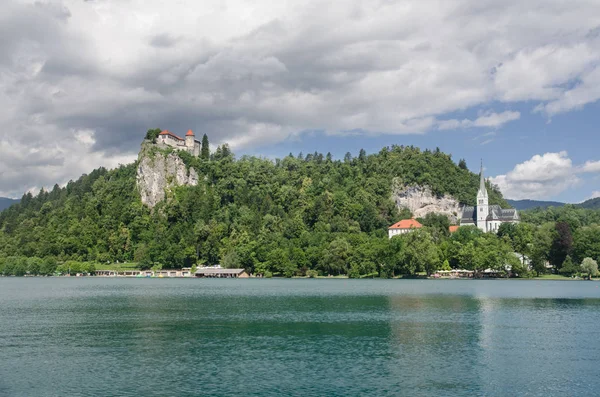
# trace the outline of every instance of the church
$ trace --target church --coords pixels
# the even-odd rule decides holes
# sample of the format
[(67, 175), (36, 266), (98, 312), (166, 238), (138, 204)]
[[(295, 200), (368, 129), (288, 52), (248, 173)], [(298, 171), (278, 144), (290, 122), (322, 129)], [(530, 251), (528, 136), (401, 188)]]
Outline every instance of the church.
[(464, 206), (460, 222), (460, 226), (469, 225), (474, 225), (485, 232), (497, 232), (502, 223), (520, 223), (520, 218), (516, 209), (503, 209), (498, 205), (488, 205), (488, 193), (485, 185), (485, 181), (483, 173), (483, 165), (481, 165), (480, 178), (480, 185), (477, 196), (477, 204), (475, 207), (469, 206)]

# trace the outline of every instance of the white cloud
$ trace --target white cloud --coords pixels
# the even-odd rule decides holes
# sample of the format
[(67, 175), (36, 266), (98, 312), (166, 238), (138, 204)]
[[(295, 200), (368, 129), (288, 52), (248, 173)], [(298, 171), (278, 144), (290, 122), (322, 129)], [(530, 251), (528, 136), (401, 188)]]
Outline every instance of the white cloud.
[(504, 175), (500, 175), (490, 178), (491, 182), (499, 186), (505, 197), (513, 199), (548, 199), (574, 186), (578, 185), (582, 180), (576, 175), (583, 172), (599, 172), (600, 168), (593, 171), (589, 164), (594, 165), (600, 162), (589, 161), (582, 166), (574, 166), (566, 151), (555, 153), (546, 153), (542, 155), (535, 155), (531, 159), (516, 165), (513, 170)]
[(588, 198), (590, 199), (599, 198), (600, 196), (600, 191), (593, 191), (590, 197)]
[(506, 111), (501, 113), (489, 112), (484, 113), (474, 120), (467, 119), (459, 120), (456, 119), (442, 120), (438, 122), (438, 129), (443, 130), (478, 127), (499, 127), (508, 122), (520, 119), (520, 112), (512, 111)]
[[(13, 146), (55, 155), (36, 158), (50, 166), (35, 179), (38, 186), (69, 179), (93, 163), (108, 165), (116, 158), (135, 156), (144, 130), (158, 126), (176, 131), (192, 130), (208, 134), (213, 143), (229, 141), (236, 149), (275, 143), (305, 131), (322, 130), (329, 134), (415, 134), (440, 129), (497, 128), (520, 117), (519, 112), (491, 109), (471, 120), (449, 115), (498, 103), (509, 110), (513, 102), (528, 101), (549, 116), (574, 109), (600, 99), (600, 42), (599, 27), (600, 3), (596, 0), (533, 0), (525, 2), (516, 0), (404, 1), (357, 0), (323, 1), (219, 0), (165, 2), (161, 0), (106, 1), (56, 0), (48, 1), (4, 0), (0, 20), (0, 121), (5, 128), (0, 133), (0, 157)], [(5, 171), (17, 176), (0, 179), (0, 192), (19, 192), (32, 185), (26, 166)], [(77, 151), (67, 169), (67, 154), (60, 154), (59, 144), (71, 140)], [(64, 166), (51, 165), (62, 158)]]
[(582, 167), (582, 171), (591, 173), (596, 172), (600, 172), (600, 161), (586, 161), (586, 162)]

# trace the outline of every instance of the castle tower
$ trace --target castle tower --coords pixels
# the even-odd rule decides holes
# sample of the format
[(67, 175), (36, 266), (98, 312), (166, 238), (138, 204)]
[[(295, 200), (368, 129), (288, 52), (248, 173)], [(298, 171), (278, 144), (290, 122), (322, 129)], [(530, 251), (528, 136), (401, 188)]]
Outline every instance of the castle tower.
[(487, 218), (489, 214), (488, 193), (485, 185), (485, 181), (483, 171), (483, 163), (481, 163), (480, 178), (480, 186), (478, 191), (477, 198), (476, 212), (477, 218), (476, 223), (478, 228), (479, 228), (485, 232), (487, 232)]
[(195, 136), (192, 130), (191, 129), (186, 133), (185, 140), (185, 145), (188, 151), (192, 153), (194, 152), (194, 148)]

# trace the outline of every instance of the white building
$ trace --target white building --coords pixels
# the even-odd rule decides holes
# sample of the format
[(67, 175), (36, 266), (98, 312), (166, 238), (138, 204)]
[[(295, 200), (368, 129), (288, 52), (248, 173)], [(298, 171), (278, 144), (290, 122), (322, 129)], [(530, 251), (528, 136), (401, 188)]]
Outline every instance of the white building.
[(405, 219), (407, 220), (402, 220), (396, 223), (388, 228), (388, 235), (390, 239), (394, 236), (409, 233), (423, 226), (420, 223), (414, 219)]
[(469, 225), (474, 225), (485, 232), (497, 232), (502, 223), (520, 223), (520, 218), (516, 209), (503, 209), (498, 205), (489, 205), (488, 200), (488, 193), (485, 185), (485, 181), (483, 173), (483, 164), (480, 172), (480, 185), (477, 196), (477, 204), (475, 207), (469, 206), (464, 207), (460, 222), (460, 226)]
[(200, 156), (200, 151), (201, 143), (195, 139), (195, 135), (191, 129), (186, 133), (185, 139), (181, 138), (178, 136), (167, 130), (162, 131), (159, 135), (157, 139), (157, 144), (162, 144), (170, 146), (175, 148), (179, 150), (186, 150), (195, 156)]

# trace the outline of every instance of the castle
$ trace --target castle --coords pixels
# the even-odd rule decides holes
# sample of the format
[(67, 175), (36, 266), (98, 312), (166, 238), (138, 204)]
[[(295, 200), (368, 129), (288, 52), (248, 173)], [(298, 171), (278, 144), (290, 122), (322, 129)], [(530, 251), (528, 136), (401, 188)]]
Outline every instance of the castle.
[(162, 144), (170, 146), (175, 148), (179, 150), (185, 150), (194, 155), (195, 156), (200, 156), (200, 149), (201, 145), (200, 141), (196, 140), (193, 132), (190, 128), (186, 134), (185, 139), (181, 138), (178, 136), (167, 130), (161, 131), (156, 140), (157, 144)]
[(503, 209), (498, 205), (488, 205), (488, 193), (485, 184), (483, 172), (483, 165), (481, 165), (480, 178), (480, 185), (477, 196), (477, 204), (475, 207), (469, 206), (465, 206), (460, 220), (460, 225), (474, 225), (485, 232), (497, 232), (502, 223), (520, 223), (520, 217), (516, 209)]

